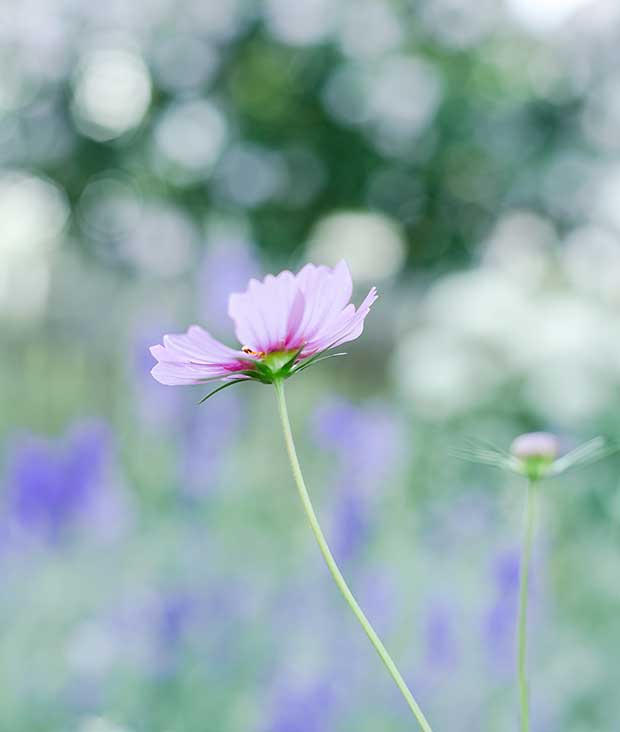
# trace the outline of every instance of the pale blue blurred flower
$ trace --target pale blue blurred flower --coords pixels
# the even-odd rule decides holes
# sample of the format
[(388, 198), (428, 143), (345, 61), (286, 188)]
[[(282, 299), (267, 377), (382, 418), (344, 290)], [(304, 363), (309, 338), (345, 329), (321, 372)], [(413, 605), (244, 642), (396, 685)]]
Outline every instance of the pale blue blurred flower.
[(178, 446), (179, 456), (179, 481), (181, 493), (187, 496), (201, 496), (208, 492), (218, 483), (227, 449), (231, 447), (241, 421), (241, 405), (240, 396), (234, 393), (225, 393), (211, 403), (209, 409), (196, 407), (199, 396), (188, 391), (161, 387), (150, 374), (155, 362), (148, 349), (149, 344), (160, 337), (151, 335), (148, 327), (142, 327), (134, 338), (134, 389), (136, 396), (136, 407), (140, 421), (151, 429), (163, 434)]
[(202, 496), (211, 491), (218, 485), (227, 452), (233, 445), (242, 423), (242, 407), (240, 395), (229, 391), (210, 403), (208, 409), (203, 406), (187, 411), (177, 425), (181, 435), (181, 489), (185, 495), (197, 497)]
[(431, 672), (448, 672), (453, 670), (458, 662), (457, 617), (455, 611), (456, 603), (436, 600), (431, 603), (427, 613), (425, 625), (426, 665)]
[(291, 685), (282, 689), (278, 694), (272, 719), (266, 727), (266, 732), (323, 732), (330, 727), (330, 721), (335, 699), (334, 692), (328, 680), (318, 680), (306, 685)]
[(360, 595), (365, 612), (370, 619), (377, 632), (387, 635), (397, 620), (400, 611), (399, 606), (399, 599), (404, 594), (399, 586), (399, 578), (388, 568), (382, 567), (379, 569), (373, 568), (368, 571), (362, 572), (358, 580), (360, 588)]
[(107, 425), (97, 419), (73, 424), (63, 439), (53, 440), (33, 435), (24, 435), (15, 439), (9, 450), (7, 477), (7, 501), (5, 514), (8, 524), (18, 536), (35, 538), (55, 544), (76, 530), (100, 538), (114, 538), (126, 527), (129, 516), (129, 507), (118, 477), (111, 434)]
[(390, 490), (387, 482), (397, 466), (402, 453), (405, 439), (402, 425), (397, 416), (392, 413), (387, 405), (371, 404), (358, 407), (343, 400), (332, 398), (319, 406), (313, 417), (313, 432), (318, 445), (326, 451), (335, 452), (337, 463), (330, 493), (333, 497), (331, 534), (334, 554), (341, 560), (352, 559), (367, 540), (377, 497), (383, 491)]
[(345, 489), (333, 500), (336, 504), (331, 519), (334, 534), (333, 545), (333, 551), (342, 561), (346, 561), (355, 556), (368, 537), (370, 519), (368, 515), (368, 507), (361, 497), (356, 495), (351, 491)]
[[(223, 394), (206, 409), (188, 409), (188, 404), (197, 401), (196, 394), (187, 394), (175, 389), (162, 389), (150, 376), (154, 361), (148, 350), (148, 345), (160, 337), (147, 336), (146, 328), (137, 341), (137, 347), (141, 350), (136, 362), (139, 411), (145, 421), (173, 431), (175, 438), (179, 439), (181, 492), (191, 496), (202, 496), (217, 484), (227, 450), (232, 445), (241, 421), (241, 401), (236, 393)], [(228, 302), (231, 292), (245, 290), (249, 279), (260, 271), (253, 244), (240, 233), (232, 229), (221, 228), (213, 233), (199, 269), (196, 285), (201, 320), (208, 322), (217, 334), (217, 323), (228, 323)]]
[(196, 611), (196, 600), (190, 593), (177, 591), (164, 595), (161, 599), (158, 609), (157, 637), (163, 648), (176, 647), (183, 639), (184, 633)]
[(495, 558), (492, 570), (495, 597), (484, 621), (484, 634), (490, 660), (498, 670), (507, 671), (512, 671), (516, 655), (516, 634), (519, 587), (520, 560), (519, 551), (515, 549), (510, 549), (502, 552)]
[(172, 589), (157, 596), (152, 604), (145, 613), (147, 617), (151, 644), (151, 671), (160, 676), (173, 675), (182, 661), (188, 638), (196, 626), (204, 624), (204, 604), (202, 600), (195, 592), (181, 589)]
[(81, 681), (90, 680), (98, 689), (113, 681), (112, 674), (131, 669), (137, 671), (146, 678), (159, 678), (174, 675), (190, 646), (190, 637), (201, 637), (206, 627), (206, 617), (204, 599), (201, 593), (186, 587), (176, 587), (152, 589), (143, 587), (131, 590), (123, 596), (111, 598), (111, 606), (82, 626), (77, 626), (70, 655), (74, 672), (78, 675)]
[(228, 304), (230, 294), (245, 291), (249, 279), (259, 276), (260, 268), (253, 244), (239, 232), (223, 230), (214, 234), (209, 240), (209, 244), (200, 266), (197, 281), (197, 288), (199, 299), (199, 312), (202, 320), (209, 323), (210, 330), (217, 334), (222, 330), (226, 333), (229, 321)]
[(353, 471), (345, 473), (351, 482), (361, 480), (361, 488), (372, 491), (376, 486), (377, 481), (388, 477), (402, 451), (404, 439), (402, 424), (386, 404), (372, 403), (361, 406), (354, 405), (342, 399), (333, 397), (318, 406), (313, 419), (315, 439), (324, 450), (336, 450), (342, 472)]

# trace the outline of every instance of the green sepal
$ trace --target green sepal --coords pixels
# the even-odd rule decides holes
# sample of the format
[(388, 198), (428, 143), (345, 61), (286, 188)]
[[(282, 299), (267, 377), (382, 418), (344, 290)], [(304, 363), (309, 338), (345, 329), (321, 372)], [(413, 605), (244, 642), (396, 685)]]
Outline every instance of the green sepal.
[(548, 476), (552, 468), (554, 461), (552, 457), (542, 456), (532, 456), (520, 459), (520, 472), (532, 482), (539, 481)]
[(567, 471), (578, 467), (585, 466), (606, 458), (620, 451), (620, 446), (606, 441), (605, 438), (599, 436), (579, 446), (572, 451), (564, 455), (554, 462), (550, 474), (554, 476), (562, 474)]
[(305, 348), (305, 344), (303, 344), (281, 368), (280, 373), (285, 376), (290, 374), (292, 370), (295, 365), (297, 360)]
[(260, 382), (264, 384), (269, 384), (273, 383), (273, 375), (269, 372), (262, 370), (246, 370), (237, 372), (235, 372), (247, 376), (251, 379)]
[[(281, 363), (276, 362), (271, 367), (268, 360), (241, 358), (242, 363), (248, 364), (248, 368), (234, 373), (249, 378), (245, 379), (237, 379), (225, 383), (214, 390), (201, 399), (198, 403), (202, 404), (221, 391), (233, 385), (251, 380), (268, 385), (272, 384), (277, 380), (287, 379), (304, 370), (325, 360), (346, 355), (345, 353), (326, 354), (324, 350), (298, 364), (298, 360), (305, 346), (304, 344), (294, 352), (278, 354), (286, 359)], [(218, 380), (222, 377), (215, 377), (201, 381), (203, 384)]]

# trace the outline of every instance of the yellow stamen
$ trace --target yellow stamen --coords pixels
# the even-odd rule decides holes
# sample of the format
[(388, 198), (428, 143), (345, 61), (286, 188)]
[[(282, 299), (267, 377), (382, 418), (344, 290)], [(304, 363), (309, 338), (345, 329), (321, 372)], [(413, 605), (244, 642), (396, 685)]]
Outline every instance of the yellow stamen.
[(265, 353), (261, 351), (256, 351), (251, 348), (248, 346), (243, 346), (242, 350), (245, 354), (257, 357), (258, 358), (263, 358), (265, 355)]

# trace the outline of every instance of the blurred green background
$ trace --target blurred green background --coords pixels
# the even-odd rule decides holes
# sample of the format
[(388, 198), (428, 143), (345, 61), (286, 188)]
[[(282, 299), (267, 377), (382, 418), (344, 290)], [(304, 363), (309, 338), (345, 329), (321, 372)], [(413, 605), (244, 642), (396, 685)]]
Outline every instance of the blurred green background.
[[(272, 391), (252, 384), (225, 393), (199, 408), (200, 389), (163, 387), (151, 380), (148, 346), (196, 321), (232, 344), (227, 294), (244, 289), (249, 276), (347, 258), (358, 289), (356, 303), (374, 283), (382, 295), (348, 358), (325, 363), (289, 383), (292, 418), (312, 495), (342, 568), (437, 730), (514, 732), (518, 721), (513, 667), (523, 486), (516, 478), (456, 460), (451, 453), (471, 438), (489, 439), (505, 449), (519, 432), (541, 428), (558, 433), (565, 450), (599, 433), (617, 442), (620, 383), (620, 6), (610, 0), (513, 0), (471, 3), (455, 0), (144, 0), (92, 3), (85, 0), (4, 0), (0, 9), (0, 624), (0, 729), (15, 732), (383, 732), (415, 728), (404, 704), (328, 577), (302, 514), (286, 464)], [(531, 625), (534, 732), (620, 731), (620, 500), (617, 457), (545, 485), (535, 552)]]

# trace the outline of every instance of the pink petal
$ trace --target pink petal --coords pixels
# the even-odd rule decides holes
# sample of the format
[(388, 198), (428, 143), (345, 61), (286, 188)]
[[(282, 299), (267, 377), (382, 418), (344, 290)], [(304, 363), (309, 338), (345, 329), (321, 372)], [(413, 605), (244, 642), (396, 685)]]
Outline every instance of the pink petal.
[[(295, 277), (287, 270), (276, 276), (269, 275), (261, 282), (252, 279), (246, 292), (232, 295), (229, 302), (229, 313), (234, 321), (237, 336), (240, 342), (256, 351), (269, 352), (293, 349), (305, 343), (305, 354), (314, 353), (324, 347), (353, 340), (361, 334), (364, 320), (375, 297), (375, 291), (371, 292), (358, 311), (350, 303), (353, 286), (351, 275), (346, 262), (342, 261), (333, 269), (308, 263)], [(170, 345), (187, 351), (188, 344), (175, 341)]]
[(270, 352), (286, 348), (291, 325), (295, 325), (301, 307), (295, 275), (285, 270), (276, 277), (269, 275), (261, 282), (252, 279), (246, 292), (231, 295), (229, 302), (229, 313), (235, 324), (236, 335), (242, 345), (246, 345), (256, 351)]
[(300, 339), (299, 334), (306, 308), (306, 300), (301, 290), (298, 290), (292, 305), (289, 315), (286, 330), (287, 334), (286, 339), (286, 347), (289, 349), (298, 348), (300, 344)]
[(164, 345), (156, 345), (149, 350), (158, 362), (151, 372), (154, 378), (161, 383), (172, 385), (201, 383), (208, 379), (228, 377), (236, 371), (243, 370), (246, 366), (243, 360), (247, 357), (241, 352), (229, 348), (212, 337), (209, 333), (198, 326), (191, 326), (186, 334), (164, 335)]
[(230, 370), (222, 369), (215, 369), (207, 371), (194, 368), (186, 364), (165, 362), (160, 362), (154, 366), (151, 372), (152, 376), (160, 383), (167, 385), (191, 385), (203, 383), (211, 379), (226, 378), (231, 375)]
[(200, 326), (192, 325), (187, 332), (187, 337), (195, 344), (206, 352), (216, 355), (218, 354), (224, 357), (235, 357), (239, 355), (239, 351), (230, 348), (216, 339)]
[(359, 308), (355, 312), (351, 306), (343, 311), (342, 317), (331, 322), (329, 326), (322, 329), (315, 339), (308, 342), (304, 355), (313, 353), (338, 346), (357, 339), (362, 334), (365, 320), (373, 303), (378, 299), (377, 290), (373, 287)]
[(300, 330), (302, 340), (308, 342), (319, 337), (321, 332), (329, 330), (333, 323), (339, 319), (343, 310), (350, 302), (353, 286), (350, 272), (345, 262), (341, 261), (333, 270), (327, 267), (317, 267), (311, 264), (303, 268), (297, 276), (297, 280), (306, 300), (306, 311)]

